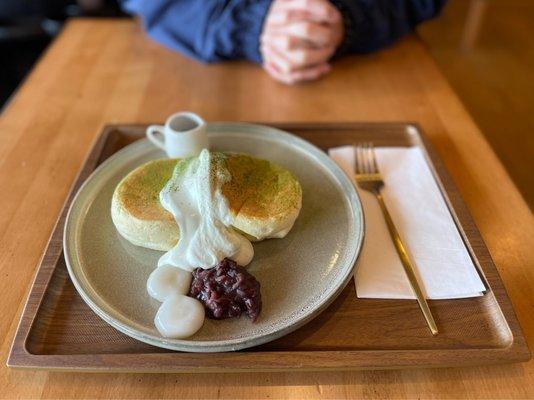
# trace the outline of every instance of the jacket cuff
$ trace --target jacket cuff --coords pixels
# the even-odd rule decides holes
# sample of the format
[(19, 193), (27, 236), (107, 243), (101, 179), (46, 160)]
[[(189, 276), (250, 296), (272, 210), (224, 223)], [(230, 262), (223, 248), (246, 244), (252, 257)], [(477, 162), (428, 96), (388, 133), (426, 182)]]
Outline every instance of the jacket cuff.
[(344, 27), (344, 37), (341, 43), (332, 58), (336, 58), (340, 57), (349, 53), (352, 46), (357, 37), (356, 26), (353, 16), (351, 12), (343, 0), (329, 0), (340, 12), (342, 16)]
[(236, 51), (235, 58), (244, 58), (256, 63), (261, 64), (263, 60), (260, 51), (260, 36), (262, 32), (264, 22), (272, 2), (272, 0), (250, 0), (243, 2), (241, 9), (237, 10), (234, 15), (236, 19), (235, 30), (232, 35), (236, 43), (235, 50)]

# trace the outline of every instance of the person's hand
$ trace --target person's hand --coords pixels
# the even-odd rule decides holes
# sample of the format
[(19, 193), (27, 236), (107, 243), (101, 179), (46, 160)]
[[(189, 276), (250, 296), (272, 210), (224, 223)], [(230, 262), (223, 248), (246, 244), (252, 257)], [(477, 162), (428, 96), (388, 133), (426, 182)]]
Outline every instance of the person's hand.
[(301, 81), (316, 79), (330, 71), (329, 61), (342, 41), (344, 33), (344, 27), (341, 14), (328, 0), (274, 0), (265, 21), (260, 41), (260, 49), (262, 54), (264, 69), (274, 78), (287, 84), (291, 84)]

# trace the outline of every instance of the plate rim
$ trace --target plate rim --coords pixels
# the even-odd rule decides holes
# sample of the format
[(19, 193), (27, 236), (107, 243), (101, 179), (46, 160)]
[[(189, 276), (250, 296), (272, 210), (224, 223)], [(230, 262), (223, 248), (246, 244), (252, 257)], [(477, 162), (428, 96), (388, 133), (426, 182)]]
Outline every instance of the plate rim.
[[(217, 122), (208, 124), (208, 134), (215, 136), (230, 132), (250, 135), (259, 134), (265, 135), (278, 140), (285, 138), (286, 142), (299, 144), (300, 149), (310, 154), (324, 166), (337, 178), (336, 184), (342, 187), (341, 191), (353, 211), (352, 221), (361, 223), (353, 223), (354, 230), (353, 234), (357, 234), (350, 260), (346, 265), (352, 265), (338, 278), (338, 282), (319, 304), (299, 317), (292, 323), (273, 332), (250, 338), (241, 338), (217, 341), (196, 341), (180, 339), (169, 339), (139, 331), (107, 313), (91, 297), (79, 279), (73, 265), (78, 260), (78, 268), (83, 274), (83, 269), (75, 253), (75, 236), (71, 232), (76, 232), (75, 225), (83, 222), (83, 217), (75, 219), (73, 215), (80, 202), (88, 186), (114, 162), (130, 152), (135, 153), (135, 149), (146, 145), (147, 139), (143, 138), (128, 145), (113, 154), (96, 168), (87, 178), (80, 187), (74, 197), (67, 213), (63, 235), (63, 244), (64, 256), (69, 276), (78, 293), (87, 305), (102, 319), (114, 328), (135, 339), (157, 347), (178, 351), (195, 352), (216, 352), (233, 351), (260, 345), (275, 340), (292, 332), (304, 325), (316, 317), (334, 301), (349, 283), (355, 271), (358, 258), (361, 254), (365, 233), (365, 222), (362, 203), (353, 183), (340, 167), (324, 152), (315, 145), (296, 135), (270, 126), (237, 122)], [(99, 298), (98, 293), (88, 284), (89, 291), (94, 291)]]

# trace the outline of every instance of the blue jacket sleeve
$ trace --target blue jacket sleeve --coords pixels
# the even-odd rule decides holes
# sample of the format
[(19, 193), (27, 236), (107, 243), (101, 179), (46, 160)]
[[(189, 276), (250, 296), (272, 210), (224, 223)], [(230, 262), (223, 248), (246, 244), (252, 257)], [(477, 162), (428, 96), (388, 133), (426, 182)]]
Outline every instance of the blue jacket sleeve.
[(261, 64), (261, 56), (259, 50), (259, 40), (264, 20), (272, 0), (120, 0), (125, 11), (138, 15), (141, 19), (145, 29), (152, 38), (164, 45), (203, 62), (214, 62), (233, 59), (247, 59)]
[(420, 23), (437, 15), (447, 0), (331, 0), (334, 5), (338, 7), (343, 15), (345, 24), (345, 39), (338, 51), (338, 55), (345, 53), (368, 53), (387, 46), (416, 27)]

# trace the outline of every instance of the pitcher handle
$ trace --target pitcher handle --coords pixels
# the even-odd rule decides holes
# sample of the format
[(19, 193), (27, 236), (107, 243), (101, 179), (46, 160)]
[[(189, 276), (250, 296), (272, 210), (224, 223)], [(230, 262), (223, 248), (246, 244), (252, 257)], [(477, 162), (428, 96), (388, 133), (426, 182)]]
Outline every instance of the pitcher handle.
[(158, 125), (152, 125), (147, 128), (146, 133), (147, 138), (157, 147), (163, 150), (165, 150), (164, 136), (162, 132), (165, 128), (164, 126)]

